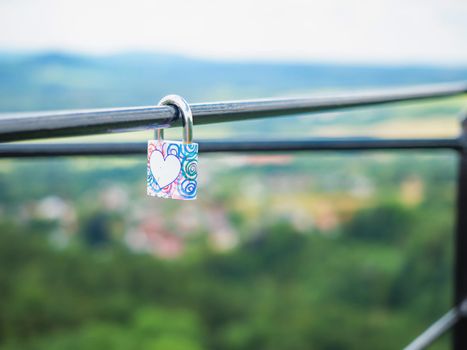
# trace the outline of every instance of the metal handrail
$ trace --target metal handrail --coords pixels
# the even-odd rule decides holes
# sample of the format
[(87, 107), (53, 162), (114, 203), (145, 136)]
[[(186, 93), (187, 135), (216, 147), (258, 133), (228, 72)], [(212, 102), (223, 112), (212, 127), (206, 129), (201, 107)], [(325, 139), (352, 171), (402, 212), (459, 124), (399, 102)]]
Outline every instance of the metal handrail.
[(460, 320), (466, 316), (467, 304), (467, 300), (464, 300), (461, 304), (455, 307), (449, 311), (439, 319), (430, 326), (422, 333), (416, 338), (408, 345), (403, 350), (420, 350), (425, 349), (436, 341), (440, 337), (453, 328)]
[[(319, 112), (399, 102), (438, 98), (459, 95), (467, 93), (467, 82), (434, 85), (356, 93), (306, 98), (276, 99), (209, 103), (197, 103), (191, 105), (195, 125), (245, 120), (268, 117), (291, 115), (303, 113)], [(42, 112), (0, 114), (0, 142), (66, 136), (72, 136), (105, 133), (111, 131), (126, 131), (133, 128), (163, 128), (181, 125), (176, 109), (170, 106), (148, 106), (142, 107)]]
[[(300, 151), (365, 151), (388, 150), (422, 150), (441, 149), (462, 150), (462, 139), (456, 138), (410, 139), (353, 138), (339, 139), (310, 139), (289, 141), (285, 140), (265, 140), (261, 141), (251, 140), (209, 140), (199, 141), (199, 152), (206, 153), (222, 152), (229, 153), (277, 152)], [(111, 142), (109, 143), (26, 143), (22, 144), (12, 143), (0, 144), (0, 158), (29, 157), (81, 156), (104, 156), (127, 155), (144, 155), (147, 151), (147, 142), (125, 142), (121, 143)]]

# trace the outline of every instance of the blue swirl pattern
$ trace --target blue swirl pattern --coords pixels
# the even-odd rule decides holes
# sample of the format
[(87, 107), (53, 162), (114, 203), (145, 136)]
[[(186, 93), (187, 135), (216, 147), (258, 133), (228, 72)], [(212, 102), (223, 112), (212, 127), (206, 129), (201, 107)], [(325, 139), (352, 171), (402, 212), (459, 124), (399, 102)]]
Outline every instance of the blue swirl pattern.
[[(164, 141), (161, 143), (155, 140), (148, 141), (148, 154), (147, 177), (147, 191), (148, 195), (169, 198), (191, 200), (196, 198), (197, 194), (198, 162), (198, 144), (195, 143), (187, 144), (171, 141)], [(159, 187), (152, 172), (150, 164), (150, 156), (154, 150), (159, 150), (166, 158), (169, 154), (175, 156), (180, 160), (181, 166), (180, 174), (170, 187), (169, 186), (162, 188)]]

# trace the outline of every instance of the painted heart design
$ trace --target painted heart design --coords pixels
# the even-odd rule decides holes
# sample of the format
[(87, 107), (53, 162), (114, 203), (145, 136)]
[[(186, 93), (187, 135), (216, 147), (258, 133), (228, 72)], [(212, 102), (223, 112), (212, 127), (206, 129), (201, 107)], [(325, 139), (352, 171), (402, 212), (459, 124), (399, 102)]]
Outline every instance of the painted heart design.
[(174, 182), (180, 174), (181, 166), (180, 160), (174, 155), (168, 155), (165, 159), (161, 152), (157, 150), (152, 152), (150, 159), (150, 168), (155, 180), (160, 188), (164, 188)]

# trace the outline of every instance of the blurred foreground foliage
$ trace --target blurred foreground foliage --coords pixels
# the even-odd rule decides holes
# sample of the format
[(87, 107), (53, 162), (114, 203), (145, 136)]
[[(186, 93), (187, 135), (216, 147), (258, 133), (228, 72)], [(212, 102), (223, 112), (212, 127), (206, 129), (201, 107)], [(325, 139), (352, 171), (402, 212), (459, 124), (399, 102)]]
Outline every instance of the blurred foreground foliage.
[[(205, 178), (215, 179), (191, 207), (175, 202), (149, 200), (144, 194), (143, 162), (107, 166), (100, 160), (4, 163), (0, 176), (0, 350), (169, 349), (225, 349), (230, 350), (269, 349), (359, 349), (394, 349), (403, 347), (451, 307), (454, 164), (450, 156), (356, 156), (296, 156), (285, 164), (231, 167), (213, 162), (205, 166)], [(165, 233), (185, 242), (185, 250), (175, 258), (165, 259), (151, 255), (151, 251), (130, 249), (128, 234), (141, 229)], [(222, 250), (212, 248), (213, 235), (230, 228), (238, 240), (235, 245)], [(449, 339), (445, 336), (433, 349), (448, 349)], [(194, 218), (201, 220), (196, 229), (184, 226)], [(34, 180), (25, 186), (23, 174), (34, 174)], [(123, 202), (116, 194), (131, 193)], [(202, 226), (206, 221), (224, 226)], [(107, 192), (109, 178), (114, 190)]]
[[(330, 237), (315, 234), (305, 235), (298, 233), (286, 222), (278, 223), (245, 242), (238, 248), (225, 253), (215, 253), (201, 240), (197, 246), (202, 254), (189, 254), (182, 259), (167, 261), (157, 259), (145, 254), (135, 254), (117, 242), (103, 247), (91, 248), (82, 244), (74, 244), (62, 249), (53, 248), (38, 230), (35, 235), (31, 227), (18, 228), (13, 224), (4, 223), (1, 228), (0, 243), (0, 349), (152, 349), (357, 349), (394, 349), (402, 346), (448, 308), (451, 278), (450, 248), (446, 243), (446, 219), (439, 215), (428, 224), (418, 221), (420, 213), (415, 210), (403, 212), (397, 204), (386, 204), (379, 207), (362, 210), (343, 230), (342, 234)], [(399, 221), (397, 236), (389, 224), (381, 226), (383, 217)]]

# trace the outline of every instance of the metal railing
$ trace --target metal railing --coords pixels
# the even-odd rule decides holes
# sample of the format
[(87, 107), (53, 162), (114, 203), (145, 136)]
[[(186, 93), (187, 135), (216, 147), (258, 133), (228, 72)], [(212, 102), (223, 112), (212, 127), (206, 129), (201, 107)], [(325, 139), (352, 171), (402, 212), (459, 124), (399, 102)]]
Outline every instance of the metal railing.
[[(280, 152), (303, 151), (361, 151), (384, 150), (422, 150), (445, 149), (455, 151), (459, 156), (454, 269), (454, 307), (405, 348), (409, 350), (424, 349), (448, 330), (453, 329), (453, 350), (467, 350), (467, 246), (467, 118), (462, 123), (462, 134), (455, 138), (393, 139), (361, 138), (290, 140), (199, 141), (199, 152)], [(175, 108), (168, 106), (151, 106), (111, 109), (26, 113), (0, 114), (0, 142), (95, 134), (113, 131), (127, 131), (131, 128), (157, 128), (181, 125)], [(193, 104), (192, 108), (195, 125), (226, 122), (336, 110), (418, 100), (439, 98), (467, 94), (467, 82), (451, 84), (441, 84), (430, 86), (322, 97)], [(0, 144), (0, 158), (18, 157), (85, 156), (144, 155), (147, 151), (147, 144), (143, 141), (125, 143), (8, 143)]]
[[(443, 149), (458, 150), (462, 149), (463, 140), (459, 138), (445, 139), (387, 139), (359, 138), (333, 139), (322, 139), (297, 140), (289, 141), (280, 140), (258, 141), (247, 140), (239, 141), (198, 141), (200, 153), (213, 153), (217, 152), (232, 153), (272, 152), (277, 153), (281, 152), (320, 151), (397, 150), (418, 150)], [(147, 142), (128, 142), (120, 143), (114, 142), (112, 143), (30, 143), (20, 144), (14, 143), (0, 144), (0, 158), (33, 157), (78, 156), (105, 156), (128, 155), (143, 155), (147, 153)]]
[[(297, 114), (328, 111), (385, 104), (389, 103), (430, 99), (459, 95), (467, 93), (467, 82), (459, 83), (379, 91), (307, 98), (258, 100), (211, 103), (199, 103), (191, 105), (195, 125), (218, 123)], [(147, 106), (140, 107), (87, 110), (22, 113), (16, 113), (0, 115), (0, 141), (16, 141), (30, 139), (97, 134), (125, 129), (146, 127), (155, 128), (164, 128), (174, 126), (182, 126), (176, 109), (171, 106)]]

